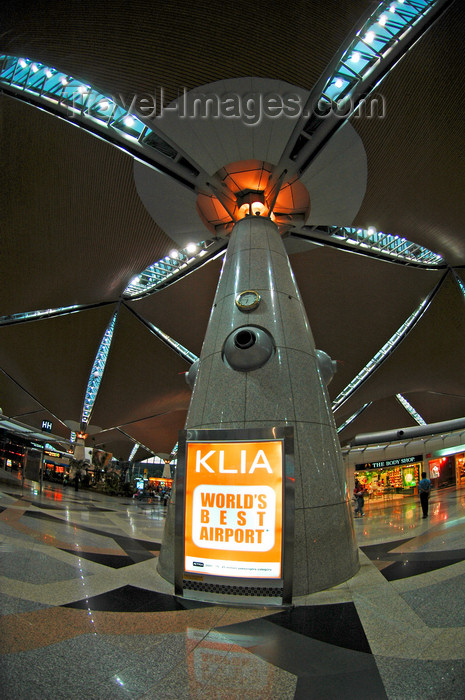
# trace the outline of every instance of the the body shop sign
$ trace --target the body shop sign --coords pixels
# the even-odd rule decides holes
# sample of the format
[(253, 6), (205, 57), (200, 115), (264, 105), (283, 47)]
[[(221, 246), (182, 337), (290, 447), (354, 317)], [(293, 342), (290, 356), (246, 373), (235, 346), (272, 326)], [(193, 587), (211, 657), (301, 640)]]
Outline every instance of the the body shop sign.
[(282, 574), (283, 457), (283, 444), (281, 440), (269, 441), (231, 442), (187, 442), (186, 449), (184, 568), (186, 572), (232, 577), (261, 578), (280, 578)]

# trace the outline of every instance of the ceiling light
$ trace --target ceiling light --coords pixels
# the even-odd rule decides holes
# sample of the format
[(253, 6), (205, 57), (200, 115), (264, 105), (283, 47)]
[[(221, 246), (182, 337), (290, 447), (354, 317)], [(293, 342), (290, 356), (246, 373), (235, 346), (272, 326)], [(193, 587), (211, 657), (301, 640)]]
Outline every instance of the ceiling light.
[(351, 59), (352, 62), (357, 63), (360, 59), (360, 53), (357, 51), (352, 54)]
[(389, 10), (391, 13), (395, 13), (396, 9), (395, 5), (394, 4), (390, 6)]
[(253, 214), (256, 215), (260, 215), (264, 212), (265, 208), (265, 206), (262, 202), (256, 201), (252, 203), (251, 208)]
[(25, 68), (27, 65), (26, 61), (24, 59), (20, 59), (19, 63), (22, 68)]
[(81, 85), (80, 87), (79, 85), (78, 92), (81, 94), (85, 93), (87, 90), (87, 88), (86, 87)]
[(341, 78), (337, 78), (335, 82), (335, 86), (338, 88), (341, 88), (343, 85), (343, 80)]
[(375, 38), (375, 32), (373, 31), (368, 31), (365, 37), (365, 42), (371, 44)]
[(370, 236), (376, 233), (376, 229), (375, 228), (370, 226), (367, 230), (368, 235), (370, 235)]
[(39, 70), (37, 65), (35, 64), (32, 65), (32, 71), (35, 73), (39, 71), (37, 70)]
[(257, 215), (261, 215), (266, 209), (264, 193), (259, 191), (255, 191), (247, 189), (240, 192), (236, 195), (238, 208), (242, 216), (246, 216), (250, 214)]
[(124, 124), (129, 127), (133, 126), (134, 122), (134, 118), (130, 116), (128, 116), (124, 118)]
[(53, 77), (51, 76), (53, 75), (51, 70), (49, 69), (48, 68), (45, 72), (47, 77), (49, 78)]
[(68, 80), (64, 77), (62, 77), (61, 80), (62, 85), (65, 86), (68, 84)]
[(107, 100), (103, 100), (99, 102), (97, 106), (99, 110), (106, 111), (109, 107), (110, 106), (108, 101)]
[(169, 258), (177, 259), (179, 256), (179, 252), (176, 250), (172, 250), (169, 255), (171, 257)]
[(385, 26), (388, 19), (387, 15), (383, 14), (384, 15), (381, 15), (378, 21), (379, 25), (384, 26)]
[(189, 243), (186, 247), (186, 251), (191, 254), (195, 253), (197, 251), (197, 247), (196, 244), (192, 243)]

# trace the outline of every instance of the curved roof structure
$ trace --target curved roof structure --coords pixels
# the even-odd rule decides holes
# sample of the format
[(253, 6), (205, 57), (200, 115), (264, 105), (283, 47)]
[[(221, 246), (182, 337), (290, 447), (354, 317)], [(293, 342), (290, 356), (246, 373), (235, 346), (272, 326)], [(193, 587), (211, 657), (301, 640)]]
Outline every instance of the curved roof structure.
[(0, 116), (2, 128), (2, 240), (0, 304), (0, 405), (5, 415), (38, 429), (44, 419), (52, 421), (54, 434), (69, 438), (70, 426), (84, 422), (93, 426), (92, 443), (125, 460), (138, 442), (137, 458), (171, 451), (183, 426), (191, 394), (183, 376), (201, 350), (229, 232), (247, 191), (260, 191), (284, 238), (317, 346), (338, 361), (338, 371), (328, 388), (342, 443), (363, 432), (415, 425), (417, 421), (397, 398), (401, 394), (427, 423), (465, 416), (465, 199), (462, 192), (465, 173), (462, 90), (465, 8), (453, 0), (398, 0), (394, 2), (237, 2), (229, 13), (220, 1), (101, 3), (43, 0), (30, 6), (15, 2), (1, 9), (0, 56)]

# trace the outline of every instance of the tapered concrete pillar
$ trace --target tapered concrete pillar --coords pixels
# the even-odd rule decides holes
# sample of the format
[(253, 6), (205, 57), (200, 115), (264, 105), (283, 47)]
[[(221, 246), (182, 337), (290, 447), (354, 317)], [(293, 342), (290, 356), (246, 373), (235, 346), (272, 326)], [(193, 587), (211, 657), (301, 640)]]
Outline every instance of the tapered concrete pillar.
[[(306, 315), (278, 229), (269, 219), (251, 215), (237, 223), (232, 232), (200, 358), (199, 367), (185, 428), (200, 429), (226, 429), (293, 425), (295, 440), (295, 527), (293, 595), (298, 596), (333, 586), (355, 575), (359, 565), (346, 478), (335, 425), (326, 388), (318, 369), (314, 342)], [(233, 369), (224, 358), (225, 341), (242, 327), (262, 329), (272, 340), (273, 350), (269, 359), (256, 369)], [(172, 503), (168, 512), (158, 569), (163, 578), (174, 581), (174, 507)], [(245, 290), (256, 290), (261, 298), (260, 304), (249, 313), (239, 310), (236, 297)]]

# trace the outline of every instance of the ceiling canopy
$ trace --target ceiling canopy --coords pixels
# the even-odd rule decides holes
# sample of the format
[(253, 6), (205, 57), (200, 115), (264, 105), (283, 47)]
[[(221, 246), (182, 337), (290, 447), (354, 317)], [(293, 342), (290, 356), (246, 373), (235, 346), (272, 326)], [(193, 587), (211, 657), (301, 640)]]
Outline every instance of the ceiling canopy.
[(273, 215), (283, 236), (317, 346), (339, 363), (329, 390), (342, 443), (361, 433), (416, 424), (398, 398), (402, 395), (428, 423), (462, 417), (465, 409), (465, 199), (462, 192), (465, 173), (462, 95), (465, 7), (461, 2), (424, 0), (373, 3), (367, 0), (294, 3), (237, 1), (229, 14), (219, 0), (113, 3), (43, 0), (30, 6), (14, 2), (1, 9), (0, 68), (0, 121), (2, 132), (0, 343), (0, 405), (5, 415), (39, 429), (42, 420), (52, 420), (54, 435), (70, 438), (66, 422), (81, 422), (86, 405), (88, 422), (100, 428), (89, 441), (126, 460), (138, 443), (137, 457), (171, 452), (184, 425), (191, 394), (183, 376), (201, 351), (229, 233), (243, 203), (262, 197), (263, 213)]

